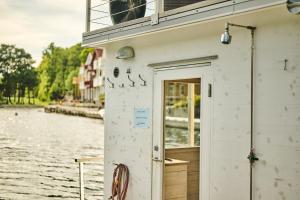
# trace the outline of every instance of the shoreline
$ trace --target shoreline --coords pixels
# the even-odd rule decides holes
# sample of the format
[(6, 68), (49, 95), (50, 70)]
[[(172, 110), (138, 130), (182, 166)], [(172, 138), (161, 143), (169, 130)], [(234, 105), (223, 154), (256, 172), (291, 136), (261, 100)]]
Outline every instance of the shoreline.
[(95, 108), (91, 108), (79, 107), (72, 106), (54, 105), (49, 105), (44, 107), (44, 112), (47, 113), (54, 113), (63, 114), (67, 115), (84, 117), (103, 120), (102, 116), (99, 114), (99, 110)]
[(32, 105), (28, 104), (20, 105), (14, 105), (8, 104), (10, 105), (5, 104), (1, 104), (3, 105), (0, 105), (0, 109), (3, 108), (41, 108), (45, 107), (41, 105)]
[(66, 115), (83, 117), (103, 120), (103, 118), (99, 113), (99, 112), (98, 108), (86, 106), (60, 105), (50, 105), (46, 106), (38, 105), (29, 105), (31, 104), (19, 105), (3, 104), (1, 105), (0, 106), (0, 110), (3, 109), (44, 109), (45, 114), (46, 113), (51, 113), (62, 114)]

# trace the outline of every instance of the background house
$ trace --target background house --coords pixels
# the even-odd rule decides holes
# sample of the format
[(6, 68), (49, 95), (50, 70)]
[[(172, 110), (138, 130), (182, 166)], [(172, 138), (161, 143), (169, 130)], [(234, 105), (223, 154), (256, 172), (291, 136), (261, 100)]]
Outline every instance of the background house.
[(79, 74), (79, 88), (81, 95), (81, 101), (86, 102), (90, 102), (98, 104), (100, 104), (100, 96), (105, 94), (104, 93), (104, 75), (103, 71), (102, 60), (103, 50), (101, 49), (96, 49), (96, 50), (88, 55), (87, 59), (85, 64), (80, 67)]

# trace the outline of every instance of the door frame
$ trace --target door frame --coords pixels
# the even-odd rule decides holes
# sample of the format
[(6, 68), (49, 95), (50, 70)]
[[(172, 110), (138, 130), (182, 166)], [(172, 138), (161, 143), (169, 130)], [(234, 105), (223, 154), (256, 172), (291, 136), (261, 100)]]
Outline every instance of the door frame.
[(170, 80), (196, 78), (201, 78), (201, 108), (200, 141), (200, 175), (199, 179), (200, 187), (199, 189), (200, 193), (200, 200), (208, 200), (210, 195), (210, 175), (211, 149), (212, 111), (213, 102), (212, 104), (213, 95), (208, 98), (209, 87), (208, 85), (212, 86), (213, 82), (211, 62), (206, 62), (201, 64), (201, 63), (185, 65), (174, 66), (166, 68), (158, 68), (154, 69), (153, 86), (153, 118), (152, 153), (152, 200), (163, 200), (163, 187), (164, 165), (164, 112), (164, 80)]

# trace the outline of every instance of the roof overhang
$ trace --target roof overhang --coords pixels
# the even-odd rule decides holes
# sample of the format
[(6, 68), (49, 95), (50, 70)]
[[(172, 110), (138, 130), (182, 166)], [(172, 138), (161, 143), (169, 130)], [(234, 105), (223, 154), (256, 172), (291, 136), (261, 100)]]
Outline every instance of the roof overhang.
[(211, 20), (215, 20), (226, 17), (241, 14), (247, 12), (254, 12), (259, 10), (284, 4), (286, 4), (286, 0), (237, 0), (233, 1), (215, 0), (215, 4), (207, 6), (202, 2), (188, 6), (168, 11), (160, 14), (158, 19), (159, 23), (155, 24), (152, 23), (151, 17), (145, 17), (109, 27), (89, 32), (83, 34), (83, 46), (90, 46), (94, 47), (122, 40), (144, 35), (151, 34), (185, 26), (197, 23), (205, 22)]

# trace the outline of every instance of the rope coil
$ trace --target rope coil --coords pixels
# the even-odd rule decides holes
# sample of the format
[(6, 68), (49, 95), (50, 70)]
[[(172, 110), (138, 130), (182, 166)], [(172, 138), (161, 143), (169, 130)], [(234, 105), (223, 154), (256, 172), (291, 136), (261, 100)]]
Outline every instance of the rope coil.
[(117, 166), (114, 171), (113, 175), (112, 190), (112, 196), (108, 199), (115, 200), (115, 196), (116, 198), (116, 200), (125, 200), (128, 187), (129, 179), (129, 171), (127, 166), (123, 164), (117, 164)]

